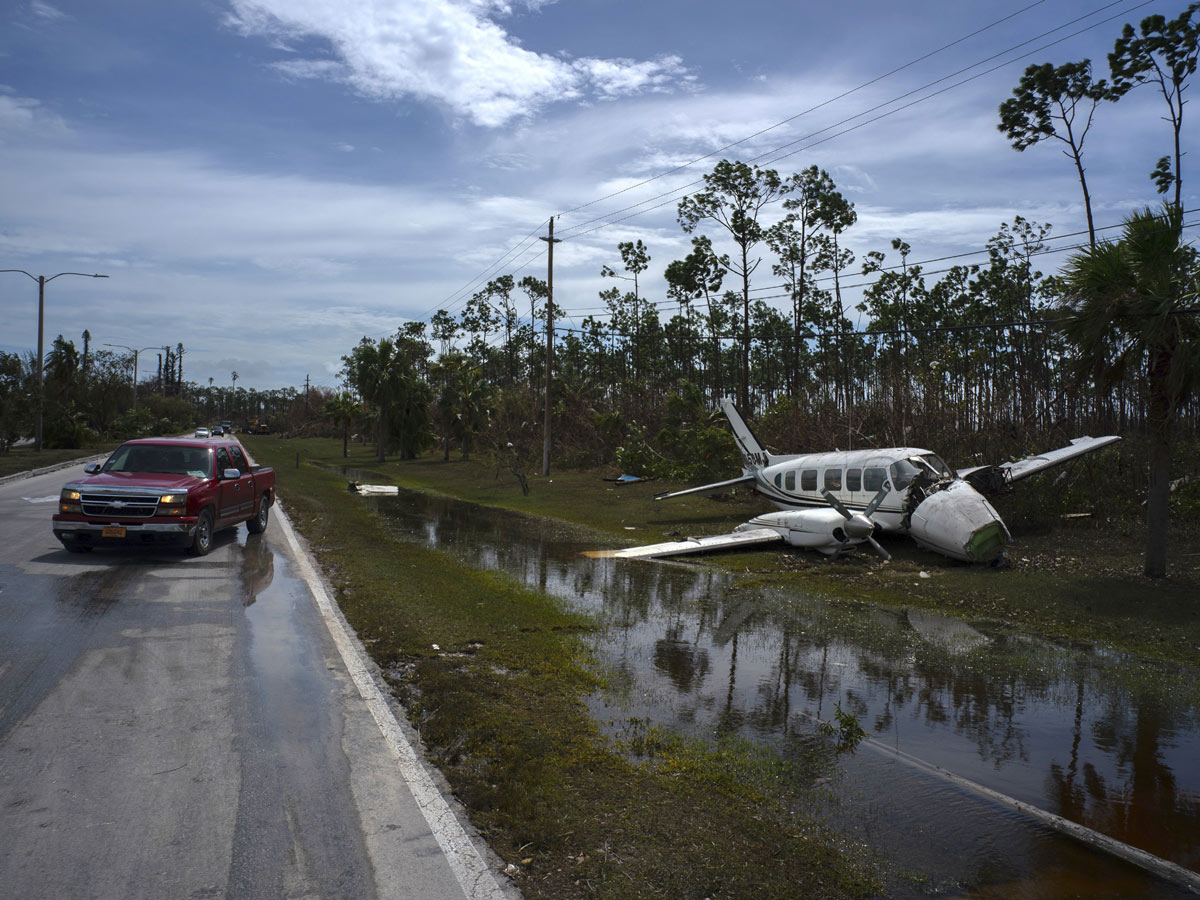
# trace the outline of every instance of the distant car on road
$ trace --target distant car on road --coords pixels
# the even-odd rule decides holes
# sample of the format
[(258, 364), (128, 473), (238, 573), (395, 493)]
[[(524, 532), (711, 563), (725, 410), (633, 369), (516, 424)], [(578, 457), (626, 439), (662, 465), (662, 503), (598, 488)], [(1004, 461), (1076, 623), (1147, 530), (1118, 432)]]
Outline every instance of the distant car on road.
[(210, 435), (209, 429), (204, 427), (200, 427), (195, 430), (194, 437), (199, 438), (208, 438)]
[(219, 426), (214, 426), (211, 430), (211, 436), (215, 437), (224, 435), (225, 431), (223, 427), (218, 425)]

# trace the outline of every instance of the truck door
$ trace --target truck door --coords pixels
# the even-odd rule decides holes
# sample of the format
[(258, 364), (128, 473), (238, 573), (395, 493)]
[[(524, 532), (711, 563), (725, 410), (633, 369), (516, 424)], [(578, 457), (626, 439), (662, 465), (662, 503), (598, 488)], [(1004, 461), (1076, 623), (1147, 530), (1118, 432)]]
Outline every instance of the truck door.
[(219, 447), (216, 452), (217, 475), (219, 480), (218, 524), (224, 524), (237, 519), (241, 514), (246, 492), (243, 487), (244, 476), (228, 480), (224, 476), (226, 469), (236, 469), (228, 450), (224, 447)]
[(233, 445), (229, 448), (234, 467), (238, 468), (242, 476), (240, 480), (242, 496), (241, 501), (241, 515), (244, 519), (253, 515), (257, 494), (254, 475), (251, 466), (242, 450), (239, 446)]

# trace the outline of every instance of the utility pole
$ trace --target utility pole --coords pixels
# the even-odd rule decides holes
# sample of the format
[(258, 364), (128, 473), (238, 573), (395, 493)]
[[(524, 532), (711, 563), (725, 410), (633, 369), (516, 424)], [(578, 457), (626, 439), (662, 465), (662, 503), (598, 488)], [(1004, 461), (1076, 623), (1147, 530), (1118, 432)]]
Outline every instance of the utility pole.
[(548, 237), (540, 237), (548, 243), (547, 314), (546, 337), (546, 377), (543, 463), (542, 476), (548, 476), (550, 472), (552, 389), (554, 319), (553, 256), (554, 245), (562, 240), (554, 238), (554, 216), (549, 219)]
[(309, 410), (309, 374), (306, 374), (306, 378), (305, 383), (306, 387), (305, 394), (305, 413), (307, 417)]

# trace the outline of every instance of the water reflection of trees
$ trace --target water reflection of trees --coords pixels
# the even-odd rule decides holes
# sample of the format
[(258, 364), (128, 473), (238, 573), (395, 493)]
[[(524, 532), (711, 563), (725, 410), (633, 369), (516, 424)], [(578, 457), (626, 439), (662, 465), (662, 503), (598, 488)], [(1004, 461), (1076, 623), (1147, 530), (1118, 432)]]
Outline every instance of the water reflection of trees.
[[(963, 641), (965, 625), (951, 623), (946, 641), (939, 640), (926, 612), (916, 624), (905, 611), (824, 603), (799, 593), (741, 589), (731, 576), (700, 567), (633, 561), (579, 559), (571, 542), (546, 532), (543, 522), (448, 501), (377, 500), (396, 505), (395, 527), (433, 545), (465, 554), (476, 566), (504, 570), (534, 588), (559, 596), (597, 614), (603, 626), (596, 640), (597, 652), (642, 692), (671, 705), (676, 722), (706, 733), (744, 733), (784, 744), (812, 732), (811, 717), (830, 718), (835, 701), (854, 712), (867, 729), (881, 735), (917, 727), (930, 735), (948, 730), (973, 744), (982, 763), (997, 770), (1015, 761), (1050, 757), (1043, 802), (1058, 814), (1194, 868), (1200, 863), (1200, 813), (1195, 788), (1181, 788), (1167, 751), (1197, 746), (1196, 688), (1188, 673), (1129, 668), (1124, 661), (1098, 651), (1062, 648), (1004, 633)], [(1057, 716), (1057, 727), (1048, 727), (1046, 716)]]
[(1102, 711), (1089, 723), (1094, 745), (1105, 752), (1116, 764), (1116, 774), (1107, 778), (1090, 762), (1085, 762), (1079, 772), (1077, 749), (1084, 731), (1083, 701), (1085, 684), (1079, 679), (1079, 703), (1074, 721), (1072, 750), (1066, 767), (1055, 762), (1049, 773), (1047, 790), (1058, 814), (1194, 870), (1200, 867), (1200, 850), (1196, 838), (1200, 833), (1200, 797), (1194, 791), (1180, 790), (1176, 774), (1164, 758), (1165, 751), (1178, 748), (1180, 734), (1173, 711), (1153, 696), (1108, 696), (1093, 698)]

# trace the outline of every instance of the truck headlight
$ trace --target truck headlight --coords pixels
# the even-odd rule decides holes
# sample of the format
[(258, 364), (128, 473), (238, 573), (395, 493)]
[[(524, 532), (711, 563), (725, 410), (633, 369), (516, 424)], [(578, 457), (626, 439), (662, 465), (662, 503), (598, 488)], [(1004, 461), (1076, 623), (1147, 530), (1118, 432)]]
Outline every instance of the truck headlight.
[(82, 513), (81, 498), (81, 494), (78, 490), (68, 489), (62, 489), (60, 496), (60, 513)]
[(169, 516), (182, 516), (186, 513), (187, 493), (179, 493), (177, 494), (164, 494), (160, 496), (158, 514)]

